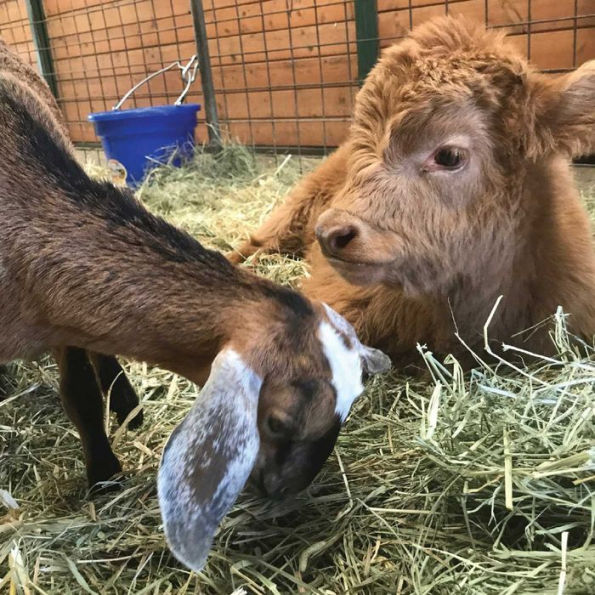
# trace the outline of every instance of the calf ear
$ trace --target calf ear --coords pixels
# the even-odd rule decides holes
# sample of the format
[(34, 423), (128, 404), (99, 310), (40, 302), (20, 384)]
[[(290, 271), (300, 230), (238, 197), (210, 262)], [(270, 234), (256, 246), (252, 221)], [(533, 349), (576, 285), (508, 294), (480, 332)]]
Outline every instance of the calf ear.
[(171, 435), (164, 449), (158, 476), (158, 496), (167, 541), (176, 558), (196, 572), (204, 566), (217, 526), (236, 500), (251, 472), (259, 450), (259, 436), (257, 426), (257, 409), (261, 380), (236, 352), (226, 348), (214, 360), (209, 377), (192, 409)]
[(550, 132), (553, 143), (556, 148), (562, 150), (571, 157), (576, 157), (592, 154), (595, 150), (595, 60), (590, 60), (575, 71), (566, 75), (555, 81), (553, 98), (547, 102), (547, 107), (542, 116), (543, 126)]

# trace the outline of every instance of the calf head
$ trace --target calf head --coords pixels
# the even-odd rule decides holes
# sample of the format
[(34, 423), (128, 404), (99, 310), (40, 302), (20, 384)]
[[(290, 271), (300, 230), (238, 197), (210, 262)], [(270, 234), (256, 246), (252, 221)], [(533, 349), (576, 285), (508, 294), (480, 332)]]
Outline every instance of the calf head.
[[(209, 378), (188, 415), (172, 434), (163, 452), (158, 481), (159, 499), (167, 540), (175, 556), (192, 569), (199, 570), (204, 565), (216, 528), (251, 475), (267, 494), (276, 497), (299, 491), (311, 482), (332, 450), (353, 401), (363, 391), (362, 376), (388, 370), (391, 361), (382, 352), (366, 347), (359, 342), (351, 326), (339, 315), (325, 305), (312, 304), (295, 294), (299, 309), (267, 325), (267, 333), (255, 344), (252, 339), (237, 338), (224, 348), (213, 362)], [(253, 320), (246, 325), (258, 327), (261, 321)], [(265, 317), (274, 319), (275, 313), (270, 311)], [(254, 337), (250, 331), (241, 336)]]
[(532, 169), (561, 154), (568, 157), (591, 152), (595, 145), (595, 62), (587, 63), (573, 73), (553, 80), (532, 70), (501, 35), (457, 19), (439, 19), (413, 30), (407, 39), (389, 49), (371, 73), (358, 95), (350, 139), (351, 153), (345, 185), (317, 221), (315, 230), (320, 249), (336, 270), (350, 282), (363, 285), (381, 283), (402, 288), (407, 294), (448, 293), (465, 278), (498, 275), (510, 265), (520, 228), (531, 216), (532, 205), (522, 187)]

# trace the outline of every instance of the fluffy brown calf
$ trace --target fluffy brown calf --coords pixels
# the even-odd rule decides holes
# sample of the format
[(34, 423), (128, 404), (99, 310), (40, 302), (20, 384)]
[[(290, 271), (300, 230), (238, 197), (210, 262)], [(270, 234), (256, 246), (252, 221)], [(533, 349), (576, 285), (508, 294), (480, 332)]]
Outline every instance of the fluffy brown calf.
[(547, 351), (552, 348), (544, 325), (520, 336), (515, 335), (545, 320), (560, 304), (569, 315), (570, 330), (591, 342), (595, 331), (595, 258), (588, 216), (579, 199), (570, 170), (570, 157), (595, 150), (595, 62), (589, 62), (573, 73), (554, 79), (538, 73), (508, 44), (503, 35), (461, 20), (441, 18), (415, 28), (405, 40), (388, 49), (359, 91), (349, 138), (331, 157), (302, 182), (232, 259), (239, 260), (260, 250), (305, 254), (312, 264), (312, 276), (303, 284), (306, 294), (326, 301), (351, 321), (365, 340), (387, 351), (396, 362), (407, 363), (415, 354), (417, 343), (425, 343), (437, 353), (463, 352), (454, 330), (473, 348), (482, 342), (482, 329), (499, 295), (505, 296), (489, 328), (492, 340), (521, 343), (524, 348)]

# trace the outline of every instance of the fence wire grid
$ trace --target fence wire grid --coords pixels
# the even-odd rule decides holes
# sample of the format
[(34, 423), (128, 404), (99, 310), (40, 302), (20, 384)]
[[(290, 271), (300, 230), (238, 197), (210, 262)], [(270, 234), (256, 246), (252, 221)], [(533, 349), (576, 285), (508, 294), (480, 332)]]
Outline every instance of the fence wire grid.
[[(224, 136), (269, 152), (326, 153), (345, 139), (359, 82), (384, 48), (402, 38), (411, 27), (439, 14), (462, 14), (494, 28), (507, 27), (514, 43), (544, 72), (564, 73), (595, 57), (595, 1), (588, 0), (202, 0), (217, 111)], [(0, 0), (0, 35), (24, 60), (41, 69), (55, 92), (75, 143), (87, 145), (99, 142), (87, 117), (90, 112), (109, 110), (137, 82), (175, 60), (187, 61), (197, 50), (191, 6), (196, 0)], [(141, 107), (171, 104), (183, 89), (179, 71), (171, 70), (155, 77), (129, 100), (124, 107)], [(199, 75), (186, 100), (205, 103)], [(204, 108), (199, 114), (197, 141), (207, 141)]]

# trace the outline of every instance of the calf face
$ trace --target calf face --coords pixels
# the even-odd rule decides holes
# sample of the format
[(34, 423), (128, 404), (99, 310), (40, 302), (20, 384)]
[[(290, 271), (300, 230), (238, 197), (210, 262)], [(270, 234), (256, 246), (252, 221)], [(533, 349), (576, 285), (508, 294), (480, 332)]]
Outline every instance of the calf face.
[(349, 142), (352, 150), (345, 185), (317, 220), (315, 232), (320, 248), (333, 267), (351, 283), (365, 285), (380, 283), (400, 287), (408, 294), (447, 293), (466, 279), (496, 276), (509, 269), (518, 244), (526, 240), (524, 235), (536, 206), (524, 188), (541, 164), (560, 152), (568, 156), (589, 152), (593, 147), (595, 111), (595, 61), (555, 81), (535, 72), (504, 41), (501, 35), (458, 20), (442, 19), (414, 30), (408, 39), (390, 49), (375, 68), (359, 93)]

